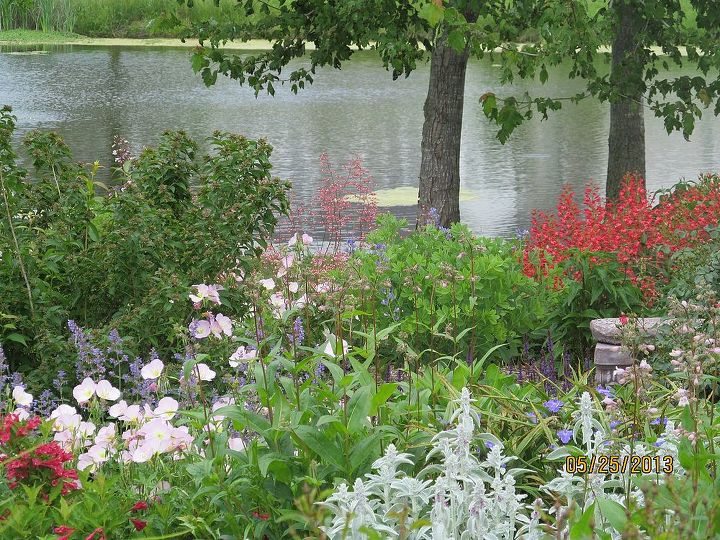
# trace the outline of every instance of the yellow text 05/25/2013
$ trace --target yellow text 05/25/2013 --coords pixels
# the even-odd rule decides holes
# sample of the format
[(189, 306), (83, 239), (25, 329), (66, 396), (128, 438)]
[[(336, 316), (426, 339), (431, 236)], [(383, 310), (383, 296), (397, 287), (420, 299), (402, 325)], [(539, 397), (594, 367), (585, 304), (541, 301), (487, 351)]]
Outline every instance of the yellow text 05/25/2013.
[(634, 474), (672, 474), (674, 470), (674, 457), (668, 456), (610, 455), (599, 454), (587, 456), (566, 456), (564, 467), (565, 472), (572, 474), (598, 473), (607, 474), (623, 474), (627, 473)]

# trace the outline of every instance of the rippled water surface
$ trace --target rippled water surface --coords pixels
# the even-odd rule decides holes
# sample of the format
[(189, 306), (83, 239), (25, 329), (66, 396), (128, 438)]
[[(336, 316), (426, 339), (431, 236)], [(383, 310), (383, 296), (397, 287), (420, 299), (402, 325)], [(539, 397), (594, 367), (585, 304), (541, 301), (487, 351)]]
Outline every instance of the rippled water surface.
[[(322, 69), (312, 86), (294, 96), (287, 88), (280, 88), (274, 97), (259, 95), (230, 81), (220, 80), (215, 87), (206, 88), (190, 68), (188, 50), (176, 49), (64, 47), (41, 54), (0, 54), (0, 104), (11, 104), (18, 118), (19, 135), (36, 128), (56, 130), (65, 138), (79, 160), (111, 164), (111, 145), (114, 134), (130, 140), (134, 152), (156, 141), (164, 129), (184, 129), (197, 138), (207, 137), (216, 129), (238, 132), (253, 138), (266, 137), (274, 147), (274, 174), (292, 180), (298, 198), (312, 205), (319, 178), (319, 154), (326, 150), (336, 163), (358, 154), (373, 176), (377, 189), (417, 185), (423, 105), (428, 83), (428, 65), (423, 65), (408, 78), (393, 81), (372, 52), (358, 54), (342, 70)], [(589, 100), (577, 105), (567, 105), (545, 122), (535, 120), (521, 127), (504, 146), (495, 139), (495, 129), (483, 116), (478, 98), (486, 92), (509, 93), (497, 81), (498, 67), (489, 59), (471, 62), (467, 75), (461, 166), (463, 189), (475, 197), (461, 204), (462, 220), (483, 235), (511, 235), (528, 226), (532, 208), (551, 209), (564, 182), (580, 188), (589, 180), (604, 182), (607, 155), (608, 107)], [(668, 187), (682, 177), (694, 179), (700, 171), (720, 170), (720, 121), (710, 115), (699, 122), (691, 142), (685, 142), (680, 134), (667, 135), (661, 120), (646, 116), (648, 188)], [(542, 90), (537, 82), (514, 88), (516, 94), (526, 88), (554, 96), (569, 96), (579, 91), (578, 83), (553, 74)], [(413, 216), (413, 207), (392, 207), (397, 214)]]

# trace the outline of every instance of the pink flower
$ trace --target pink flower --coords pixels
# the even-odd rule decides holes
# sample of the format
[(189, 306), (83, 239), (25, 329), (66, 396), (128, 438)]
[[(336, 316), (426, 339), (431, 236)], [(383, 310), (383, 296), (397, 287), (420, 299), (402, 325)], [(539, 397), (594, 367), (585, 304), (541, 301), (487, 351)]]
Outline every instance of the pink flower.
[(196, 288), (196, 294), (190, 294), (189, 297), (192, 302), (196, 304), (200, 304), (206, 299), (216, 304), (220, 305), (221, 301), (219, 297), (219, 291), (224, 290), (224, 286), (216, 285), (197, 284), (192, 286)]
[(214, 379), (216, 375), (216, 372), (210, 369), (206, 364), (202, 363), (198, 363), (196, 366), (198, 375), (200, 380), (205, 381), (210, 381)]
[(231, 319), (223, 314), (219, 313), (214, 319), (214, 323), (211, 324), (211, 328), (214, 335), (218, 338), (222, 337), (222, 333), (228, 336), (232, 336), (233, 323)]
[(267, 278), (269, 279), (265, 279), (259, 280), (259, 284), (268, 290), (273, 290), (275, 287), (275, 281), (271, 278)]
[(156, 358), (146, 365), (141, 369), (141, 375), (143, 379), (148, 380), (153, 380), (159, 378), (164, 368), (164, 364), (161, 360)]
[(119, 398), (121, 394), (120, 390), (112, 386), (110, 382), (106, 380), (102, 380), (97, 383), (95, 390), (98, 397), (104, 400), (109, 401), (115, 401)]
[(193, 319), (189, 326), (190, 333), (194, 338), (199, 339), (203, 339), (209, 336), (211, 332), (211, 323), (207, 320), (197, 320)]
[(73, 389), (73, 395), (79, 404), (87, 403), (95, 394), (96, 389), (96, 385), (90, 377), (86, 377), (82, 382)]
[(254, 349), (249, 349), (244, 346), (240, 346), (230, 357), (229, 362), (230, 366), (235, 368), (239, 366), (241, 362), (255, 359), (257, 355), (257, 351)]

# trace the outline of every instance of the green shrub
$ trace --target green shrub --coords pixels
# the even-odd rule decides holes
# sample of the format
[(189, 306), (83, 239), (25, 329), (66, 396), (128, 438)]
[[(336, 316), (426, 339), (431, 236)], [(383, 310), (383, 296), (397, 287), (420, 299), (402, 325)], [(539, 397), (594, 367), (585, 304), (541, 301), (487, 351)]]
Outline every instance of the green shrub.
[[(7, 107), (0, 118), (0, 156), (3, 203), (0, 272), (0, 340), (8, 343), (9, 357), (29, 370), (45, 362), (55, 363), (64, 346), (68, 318), (90, 328), (115, 328), (134, 337), (137, 347), (165, 350), (178, 339), (175, 326), (190, 316), (184, 297), (189, 286), (234, 270), (244, 272), (265, 247), (281, 214), (286, 213), (288, 184), (270, 176), (270, 145), (217, 131), (211, 139), (213, 154), (197, 159), (195, 142), (181, 132), (165, 132), (157, 148), (146, 149), (138, 159), (122, 168), (128, 180), (122, 187), (111, 189), (106, 196), (98, 196), (93, 167), (88, 170), (72, 162), (70, 151), (57, 135), (32, 132), (25, 140), (35, 168), (33, 176), (18, 166), (10, 142), (15, 122)], [(54, 373), (54, 365), (45, 365), (47, 377)]]

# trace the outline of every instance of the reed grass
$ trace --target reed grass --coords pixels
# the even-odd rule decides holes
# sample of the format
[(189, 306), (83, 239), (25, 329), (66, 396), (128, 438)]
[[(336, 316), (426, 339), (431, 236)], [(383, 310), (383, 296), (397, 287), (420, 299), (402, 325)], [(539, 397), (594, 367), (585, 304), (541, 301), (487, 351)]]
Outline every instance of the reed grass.
[(73, 32), (93, 37), (174, 37), (179, 36), (183, 28), (190, 23), (210, 19), (242, 21), (236, 0), (222, 0), (218, 8), (211, 0), (196, 0), (194, 7), (180, 6), (176, 0), (0, 0), (0, 31), (19, 29), (31, 29), (45, 31)]

